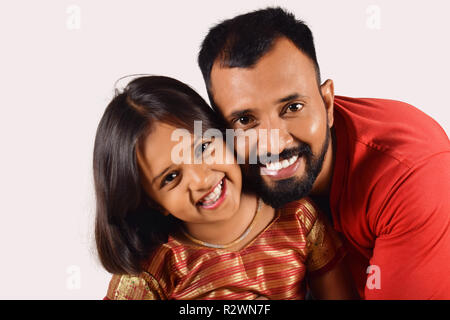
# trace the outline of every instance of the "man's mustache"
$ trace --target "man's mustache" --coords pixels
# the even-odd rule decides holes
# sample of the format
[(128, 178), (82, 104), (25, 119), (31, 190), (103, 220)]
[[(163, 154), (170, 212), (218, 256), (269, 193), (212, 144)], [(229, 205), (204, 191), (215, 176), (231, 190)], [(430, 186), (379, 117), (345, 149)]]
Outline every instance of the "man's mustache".
[[(296, 155), (300, 157), (303, 156), (309, 157), (313, 155), (311, 149), (309, 145), (304, 143), (300, 143), (299, 145), (291, 148), (285, 149), (280, 153), (276, 155), (271, 154), (270, 152), (259, 155), (258, 154), (256, 158), (258, 163), (254, 164), (249, 164), (252, 165), (259, 166), (263, 166), (267, 163), (288, 159)], [(256, 150), (252, 150), (251, 152), (256, 152)]]

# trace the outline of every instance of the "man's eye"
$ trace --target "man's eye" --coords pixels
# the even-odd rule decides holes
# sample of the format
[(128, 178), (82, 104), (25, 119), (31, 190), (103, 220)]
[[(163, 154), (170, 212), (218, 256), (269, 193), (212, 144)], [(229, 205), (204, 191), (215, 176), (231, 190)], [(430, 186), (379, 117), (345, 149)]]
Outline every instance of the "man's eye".
[(246, 126), (250, 124), (255, 120), (250, 116), (242, 115), (244, 116), (241, 116), (232, 121), (234, 125)]
[(239, 124), (246, 125), (250, 122), (250, 118), (247, 116), (243, 116), (241, 117), (237, 120), (241, 123)]
[(294, 112), (298, 111), (303, 108), (303, 104), (299, 103), (295, 103), (288, 105), (288, 107), (286, 109), (286, 113), (290, 112)]

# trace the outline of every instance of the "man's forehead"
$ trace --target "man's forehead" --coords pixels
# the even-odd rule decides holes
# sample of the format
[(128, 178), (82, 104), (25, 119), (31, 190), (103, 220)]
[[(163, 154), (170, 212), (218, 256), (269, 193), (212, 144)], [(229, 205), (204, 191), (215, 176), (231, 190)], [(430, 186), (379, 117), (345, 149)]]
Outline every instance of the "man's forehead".
[(220, 61), (216, 61), (213, 66), (211, 73), (211, 91), (214, 101), (219, 108), (225, 107), (228, 109), (220, 111), (226, 114), (232, 111), (230, 106), (244, 105), (254, 103), (255, 97), (263, 97), (267, 100), (277, 100), (296, 90), (300, 95), (305, 95), (312, 85), (317, 86), (315, 69), (312, 61), (289, 40), (285, 38), (280, 38), (274, 45), (271, 50), (261, 57), (255, 65), (249, 68), (230, 68), (223, 66)]

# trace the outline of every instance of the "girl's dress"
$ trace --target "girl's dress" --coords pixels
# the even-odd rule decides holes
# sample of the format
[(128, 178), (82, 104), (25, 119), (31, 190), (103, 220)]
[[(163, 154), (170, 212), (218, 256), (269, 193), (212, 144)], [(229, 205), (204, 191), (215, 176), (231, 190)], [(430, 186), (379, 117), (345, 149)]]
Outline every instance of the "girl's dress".
[(317, 208), (308, 197), (290, 203), (277, 211), (274, 219), (259, 235), (243, 248), (237, 251), (231, 251), (184, 244), (169, 236), (169, 240), (153, 253), (143, 272), (137, 276), (125, 275), (113, 275), (105, 299), (206, 299), (232, 299), (237, 300), (252, 299), (262, 296), (272, 299), (304, 299), (306, 290), (305, 276), (312, 277), (325, 273), (334, 267), (344, 255), (342, 243)]

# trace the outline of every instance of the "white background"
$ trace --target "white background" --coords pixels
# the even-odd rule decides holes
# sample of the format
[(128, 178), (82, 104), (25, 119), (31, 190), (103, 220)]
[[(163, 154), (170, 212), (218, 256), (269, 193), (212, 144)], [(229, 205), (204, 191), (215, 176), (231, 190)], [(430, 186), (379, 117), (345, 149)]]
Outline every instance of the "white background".
[[(448, 100), (450, 67), (448, 1), (366, 1), (362, 0), (322, 1), (235, 1), (136, 1), (43, 1), (2, 1), (0, 5), (0, 147), (0, 211), (2, 219), (0, 226), (0, 299), (101, 299), (105, 295), (110, 275), (103, 270), (96, 257), (93, 235), (93, 225), (95, 209), (91, 166), (94, 137), (98, 122), (113, 93), (114, 83), (121, 76), (136, 73), (146, 73), (172, 76), (188, 83), (206, 97), (203, 81), (196, 62), (199, 46), (209, 27), (234, 15), (272, 5), (279, 5), (293, 12), (310, 26), (314, 35), (323, 80), (334, 79), (336, 94), (358, 97), (390, 98), (404, 101), (414, 105), (436, 119), (448, 134), (450, 127), (450, 108)], [(74, 18), (71, 4), (80, 8), (79, 21)]]

